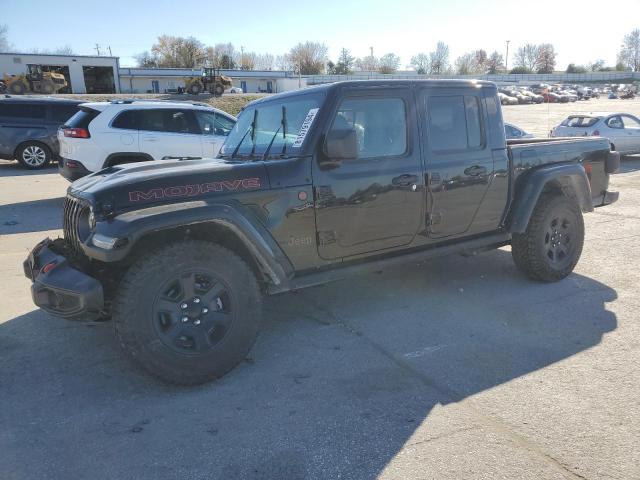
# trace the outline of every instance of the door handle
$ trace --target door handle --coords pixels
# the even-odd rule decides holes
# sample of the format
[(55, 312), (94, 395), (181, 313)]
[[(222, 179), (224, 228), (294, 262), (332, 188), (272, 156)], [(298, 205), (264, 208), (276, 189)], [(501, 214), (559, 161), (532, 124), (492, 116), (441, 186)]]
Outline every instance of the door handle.
[(154, 142), (158, 140), (158, 137), (154, 137), (146, 136), (148, 137), (144, 137), (144, 139), (145, 141)]
[(486, 174), (487, 170), (487, 168), (483, 166), (475, 165), (473, 166), (468, 168), (464, 170), (464, 174), (468, 176), (477, 176)]
[(416, 175), (404, 174), (399, 176), (392, 179), (392, 184), (396, 186), (409, 186), (418, 182), (418, 176)]

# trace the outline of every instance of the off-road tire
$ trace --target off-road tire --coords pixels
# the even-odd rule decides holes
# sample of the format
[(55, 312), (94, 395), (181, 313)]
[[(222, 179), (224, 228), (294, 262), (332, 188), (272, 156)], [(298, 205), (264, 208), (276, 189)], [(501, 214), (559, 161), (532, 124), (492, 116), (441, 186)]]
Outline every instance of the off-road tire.
[(517, 267), (528, 276), (533, 279), (548, 282), (554, 282), (563, 279), (572, 272), (580, 257), (584, 241), (584, 225), (582, 213), (575, 200), (560, 194), (543, 194), (538, 201), (526, 230), (524, 234), (514, 234), (512, 240), (512, 257)]
[(19, 81), (15, 81), (15, 82), (9, 84), (8, 90), (10, 94), (19, 95), (25, 94), (27, 89), (24, 84), (25, 83), (23, 83)]
[[(154, 250), (135, 261), (123, 277), (112, 305), (112, 316), (118, 341), (128, 356), (148, 372), (167, 383), (183, 385), (196, 385), (221, 377), (245, 359), (256, 339), (260, 326), (262, 300), (259, 287), (253, 271), (238, 255), (223, 247), (205, 241), (185, 240)], [(229, 301), (233, 306), (233, 318), (224, 336), (214, 346), (203, 352), (187, 354), (175, 350), (174, 345), (168, 345), (159, 332), (153, 310), (166, 282), (176, 275), (181, 278), (193, 272), (213, 272), (227, 290)], [(194, 328), (192, 324), (175, 324), (179, 327)]]
[(202, 91), (202, 87), (198, 84), (191, 84), (188, 89), (188, 93), (192, 95), (199, 95)]
[(20, 145), (16, 150), (15, 155), (16, 160), (25, 168), (32, 170), (36, 170), (44, 168), (48, 166), (52, 159), (52, 151), (45, 145), (38, 142), (26, 142)]
[(41, 91), (43, 94), (50, 95), (54, 93), (55, 93), (55, 85), (53, 82), (49, 81), (43, 81), (41, 85)]

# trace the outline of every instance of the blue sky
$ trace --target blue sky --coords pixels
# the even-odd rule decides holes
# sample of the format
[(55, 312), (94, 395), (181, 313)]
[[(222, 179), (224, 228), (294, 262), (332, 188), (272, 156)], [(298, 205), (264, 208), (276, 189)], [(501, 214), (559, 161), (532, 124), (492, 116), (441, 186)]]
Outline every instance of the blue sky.
[(354, 56), (367, 56), (372, 45), (376, 57), (391, 51), (402, 58), (401, 68), (407, 66), (412, 55), (433, 49), (439, 39), (450, 45), (452, 59), (467, 51), (483, 48), (489, 52), (495, 49), (504, 54), (506, 40), (510, 40), (510, 53), (521, 44), (547, 42), (554, 44), (558, 53), (558, 69), (564, 69), (569, 62), (584, 64), (600, 58), (613, 65), (624, 34), (640, 26), (640, 0), (617, 1), (605, 12), (606, 2), (587, 0), (576, 2), (535, 2), (451, 0), (444, 2), (430, 2), (423, 0), (366, 1), (328, 0), (306, 2), (285, 0), (273, 3), (250, 0), (210, 1), (86, 1), (68, 5), (36, 0), (11, 2), (11, 7), (1, 5), (10, 0), (0, 0), (0, 22), (9, 25), (8, 36), (16, 51), (27, 51), (35, 48), (50, 49), (69, 44), (77, 54), (95, 54), (95, 43), (100, 44), (103, 55), (108, 45), (124, 66), (135, 65), (134, 54), (150, 49), (158, 34), (194, 36), (206, 44), (231, 42), (250, 51), (282, 54), (299, 41), (310, 40), (324, 42), (329, 48), (330, 57), (335, 58), (343, 46), (349, 48)]

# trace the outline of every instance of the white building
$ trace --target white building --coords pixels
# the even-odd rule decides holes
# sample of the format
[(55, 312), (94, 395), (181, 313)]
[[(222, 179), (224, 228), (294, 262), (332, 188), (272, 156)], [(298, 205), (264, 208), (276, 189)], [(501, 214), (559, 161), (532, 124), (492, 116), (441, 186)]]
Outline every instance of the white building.
[[(130, 68), (120, 68), (119, 72), (121, 89), (122, 93), (172, 93), (185, 86), (185, 79), (189, 77), (199, 77), (202, 73), (202, 69), (162, 68), (143, 68), (134, 67)], [(246, 93), (276, 93), (306, 87), (306, 78), (299, 78), (291, 72), (266, 70), (262, 71), (236, 70), (220, 70), (219, 74), (231, 77), (234, 86), (239, 87)]]
[(12, 53), (0, 53), (0, 78), (3, 74), (12, 75), (25, 74), (27, 70), (27, 65), (32, 64), (41, 65), (43, 71), (51, 71), (62, 73), (65, 77), (69, 86), (59, 93), (120, 93), (118, 70), (119, 66), (119, 57), (72, 55), (74, 56), (60, 55)]

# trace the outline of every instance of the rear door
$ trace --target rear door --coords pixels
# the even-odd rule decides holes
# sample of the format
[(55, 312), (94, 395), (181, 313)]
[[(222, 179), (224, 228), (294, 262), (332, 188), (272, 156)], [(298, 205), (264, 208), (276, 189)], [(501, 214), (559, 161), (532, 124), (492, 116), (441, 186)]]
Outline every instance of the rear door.
[(168, 108), (154, 109), (142, 109), (138, 111), (139, 138), (140, 152), (150, 154), (156, 161), (169, 157), (203, 157), (202, 135), (193, 111), (188, 109)]
[(31, 140), (38, 140), (47, 143), (49, 137), (46, 122), (46, 107), (44, 103), (33, 103), (26, 101), (20, 100), (15, 102), (7, 101), (0, 102), (0, 151), (5, 155), (12, 155), (16, 147), (24, 141)]
[(470, 227), (483, 200), (493, 174), (493, 163), (492, 152), (486, 138), (487, 119), (481, 89), (438, 89), (422, 89), (420, 104), (425, 120), (425, 126), (423, 140), (427, 158), (428, 197), (427, 208), (428, 235), (433, 238), (440, 238), (464, 234)]
[(629, 115), (621, 115), (622, 120), (624, 124), (625, 135), (626, 139), (626, 147), (627, 151), (632, 152), (640, 152), (640, 121), (634, 117)]
[(341, 258), (409, 245), (423, 224), (424, 204), (424, 187), (413, 93), (409, 88), (361, 90), (345, 94), (332, 115), (329, 126), (336, 129), (355, 128), (358, 140), (358, 159), (330, 162), (332, 167), (321, 167), (317, 161), (313, 164), (318, 250), (321, 257), (327, 259)]

